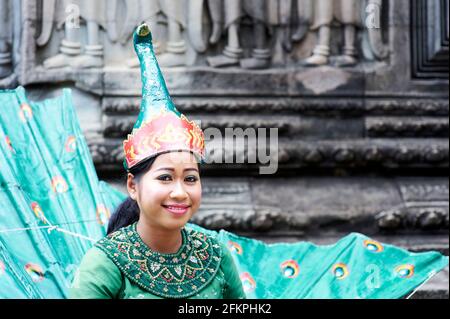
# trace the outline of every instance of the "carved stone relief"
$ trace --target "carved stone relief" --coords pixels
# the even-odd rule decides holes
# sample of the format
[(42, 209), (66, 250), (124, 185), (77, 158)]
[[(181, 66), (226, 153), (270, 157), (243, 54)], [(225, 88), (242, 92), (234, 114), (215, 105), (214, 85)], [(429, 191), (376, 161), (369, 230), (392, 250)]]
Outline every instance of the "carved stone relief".
[[(336, 66), (352, 66), (358, 64), (358, 52), (357, 41), (361, 39), (358, 35), (358, 30), (366, 30), (368, 37), (371, 51), (377, 59), (383, 59), (387, 57), (387, 50), (382, 41), (380, 20), (381, 18), (383, 0), (369, 0), (365, 1), (355, 0), (316, 0), (312, 4), (308, 5), (312, 7), (311, 24), (311, 29), (317, 33), (317, 42), (313, 51), (313, 55), (304, 61), (304, 65), (313, 66), (328, 64), (331, 52), (331, 46), (332, 30), (334, 23), (337, 23), (344, 39), (341, 54), (336, 60)], [(374, 22), (370, 20), (371, 17), (363, 14), (364, 12), (373, 15)]]
[(338, 62), (338, 65), (346, 66), (351, 65), (355, 65), (357, 62), (356, 58), (357, 52), (355, 45), (357, 27), (361, 27), (361, 22), (358, 14), (361, 10), (360, 6), (361, 2), (358, 0), (341, 0), (337, 1), (329, 0), (316, 0), (313, 6), (313, 22), (310, 28), (318, 33), (318, 39), (312, 56), (304, 62), (308, 65), (320, 65), (327, 64), (330, 54), (331, 27), (334, 20), (338, 21), (342, 26), (344, 37), (344, 41), (343, 54), (341, 58)]
[[(94, 1), (82, 0), (42, 0), (42, 18), (37, 21), (42, 21), (41, 32), (36, 41), (37, 45), (41, 47), (46, 45), (50, 41), (54, 28), (60, 29), (64, 26), (64, 35), (59, 45), (59, 53), (44, 60), (43, 64), (45, 68), (49, 69), (65, 67), (71, 67), (75, 69), (98, 68), (104, 66), (103, 55), (103, 45), (100, 39), (100, 27), (106, 28), (105, 24), (108, 20), (106, 17), (107, 8), (105, 0)], [(82, 46), (80, 24), (79, 17), (82, 17), (86, 23), (86, 34), (87, 42)]]
[(434, 180), (430, 179), (425, 183), (423, 179), (413, 178), (400, 178), (397, 183), (403, 203), (397, 207), (380, 212), (376, 217), (377, 223), (379, 228), (385, 230), (412, 229), (431, 230), (444, 229), (448, 229), (449, 211), (449, 205), (448, 198), (449, 194), (448, 181), (444, 182), (439, 179)]
[[(268, 2), (271, 0), (249, 0), (245, 1), (239, 0), (227, 0), (219, 1), (209, 1), (213, 19), (213, 23), (217, 30), (217, 25), (222, 24), (222, 28), (227, 32), (227, 44), (221, 55), (207, 58), (208, 64), (213, 67), (218, 67), (239, 65), (245, 69), (258, 69), (270, 67), (270, 59), (271, 55), (266, 38), (268, 19)], [(243, 50), (240, 43), (240, 28), (242, 20), (246, 15), (251, 19), (252, 31), (254, 42), (250, 58), (243, 59)], [(216, 34), (213, 34), (212, 43), (218, 41)]]
[[(167, 35), (165, 43), (161, 43), (162, 41), (159, 37), (158, 32), (154, 32), (154, 48), (156, 53), (160, 55), (158, 59), (159, 63), (162, 67), (173, 67), (187, 64), (185, 54), (187, 49), (185, 40), (183, 36), (183, 32), (186, 28), (186, 16), (185, 12), (186, 4), (183, 0), (127, 0), (125, 4), (127, 15), (125, 21), (124, 27), (121, 31), (121, 35), (120, 39), (122, 44), (128, 44), (128, 40), (130, 39), (135, 27), (144, 20), (150, 26), (151, 30), (158, 30), (158, 26), (159, 16), (162, 15), (167, 26)], [(131, 67), (138, 67), (139, 65), (137, 58), (133, 58), (126, 63)]]
[[(367, 0), (362, 2), (358, 0), (280, 0), (195, 0), (187, 2), (180, 0), (109, 0), (90, 1), (86, 0), (37, 0), (35, 4), (39, 16), (33, 17), (39, 25), (36, 40), (37, 49), (45, 52), (41, 63), (47, 69), (67, 67), (74, 69), (98, 68), (109, 65), (108, 54), (112, 53), (108, 48), (117, 48), (122, 51), (119, 55), (126, 55), (130, 46), (132, 33), (135, 27), (143, 21), (147, 22), (154, 31), (155, 49), (159, 56), (159, 63), (164, 67), (193, 66), (206, 64), (214, 68), (229, 66), (237, 66), (243, 69), (270, 69), (273, 56), (274, 43), (281, 42), (285, 54), (311, 46), (311, 42), (303, 41), (307, 34), (313, 35), (317, 33), (317, 40), (314, 48), (305, 48), (314, 53), (310, 57), (298, 63), (313, 66), (323, 65), (329, 62), (332, 43), (331, 39), (333, 30), (342, 31), (344, 42), (341, 55), (337, 60), (336, 66), (347, 66), (356, 64), (362, 59), (358, 54), (364, 44), (360, 32), (367, 32), (375, 56), (383, 60), (387, 55), (379, 35), (381, 26), (374, 28), (364, 28), (365, 10), (369, 5), (381, 7), (387, 1), (377, 0)], [(121, 59), (121, 68), (138, 67), (138, 62), (133, 55)], [(198, 58), (192, 60), (187, 57), (188, 52), (194, 53)], [(52, 51), (47, 47), (57, 47), (57, 52), (47, 56)], [(7, 8), (3, 5), (2, 14), (7, 13)], [(6, 66), (6, 55), (1, 55), (3, 61)], [(0, 50), (6, 51), (3, 43)], [(7, 32), (7, 28), (2, 28), (2, 32)]]

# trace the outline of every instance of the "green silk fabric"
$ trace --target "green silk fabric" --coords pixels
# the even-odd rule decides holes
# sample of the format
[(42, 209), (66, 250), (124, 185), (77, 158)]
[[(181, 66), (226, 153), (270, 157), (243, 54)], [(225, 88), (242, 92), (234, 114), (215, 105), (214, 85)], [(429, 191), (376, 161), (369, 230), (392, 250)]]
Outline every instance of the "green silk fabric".
[(309, 242), (302, 242), (290, 244), (282, 243), (267, 245), (262, 242), (238, 236), (222, 230), (219, 234), (220, 241), (227, 242), (232, 249), (235, 262), (240, 272), (245, 292), (248, 298), (274, 299), (278, 298), (295, 299), (383, 299), (401, 298), (432, 276), (438, 271), (448, 265), (448, 258), (437, 252), (412, 253), (391, 245), (382, 244), (383, 250), (378, 252), (367, 247), (364, 242), (371, 239), (355, 232), (339, 240), (336, 244), (328, 246), (317, 246)]
[[(108, 185), (99, 181), (85, 140), (82, 134), (72, 103), (70, 91), (66, 89), (61, 97), (36, 103), (28, 100), (22, 87), (15, 90), (0, 91), (0, 298), (66, 298), (81, 260), (97, 241), (104, 237), (109, 215), (126, 196)], [(241, 237), (225, 231), (213, 232), (194, 225), (188, 226), (218, 239), (230, 252), (235, 264), (247, 298), (399, 298), (405, 296), (433, 275), (448, 265), (448, 258), (437, 252), (412, 253), (398, 247), (377, 243), (360, 234), (350, 234), (333, 245), (325, 246), (316, 246), (308, 242), (268, 245), (253, 239)], [(127, 297), (138, 297), (141, 293), (130, 284), (127, 291)], [(201, 298), (212, 298), (216, 297), (205, 291)], [(109, 262), (103, 258), (106, 268)]]
[[(82, 257), (94, 242), (71, 235), (66, 232), (78, 234), (97, 240), (105, 235), (109, 212), (123, 199), (124, 195), (112, 189), (106, 184), (99, 181), (85, 140), (83, 136), (74, 110), (70, 91), (65, 89), (61, 97), (37, 103), (29, 102), (22, 87), (15, 90), (0, 92), (0, 265), (0, 298), (65, 298), (75, 272)], [(51, 228), (56, 225), (60, 228)]]

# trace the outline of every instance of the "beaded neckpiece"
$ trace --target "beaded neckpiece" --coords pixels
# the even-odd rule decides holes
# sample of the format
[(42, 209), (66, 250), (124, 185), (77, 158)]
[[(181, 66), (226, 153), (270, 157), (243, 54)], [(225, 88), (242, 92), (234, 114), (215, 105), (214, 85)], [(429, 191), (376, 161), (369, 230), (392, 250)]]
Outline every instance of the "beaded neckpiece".
[(102, 250), (109, 257), (128, 279), (145, 290), (155, 295), (165, 298), (185, 298), (195, 295), (209, 284), (216, 274), (220, 266), (222, 254), (221, 247), (216, 240), (196, 231), (183, 229), (182, 233), (183, 243), (178, 252), (174, 254), (162, 254), (151, 250), (142, 240), (137, 232), (136, 223), (121, 229), (96, 242), (95, 246)]

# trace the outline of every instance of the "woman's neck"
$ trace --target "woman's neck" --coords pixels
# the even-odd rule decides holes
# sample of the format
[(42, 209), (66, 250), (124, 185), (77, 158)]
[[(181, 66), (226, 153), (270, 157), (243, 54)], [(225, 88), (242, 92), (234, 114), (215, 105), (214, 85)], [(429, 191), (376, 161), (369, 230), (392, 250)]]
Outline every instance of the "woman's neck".
[(173, 254), (177, 252), (180, 248), (182, 244), (182, 235), (180, 229), (174, 230), (168, 230), (159, 228), (149, 224), (142, 219), (140, 219), (137, 224), (136, 228), (139, 235), (144, 243), (152, 250), (159, 253), (164, 254)]

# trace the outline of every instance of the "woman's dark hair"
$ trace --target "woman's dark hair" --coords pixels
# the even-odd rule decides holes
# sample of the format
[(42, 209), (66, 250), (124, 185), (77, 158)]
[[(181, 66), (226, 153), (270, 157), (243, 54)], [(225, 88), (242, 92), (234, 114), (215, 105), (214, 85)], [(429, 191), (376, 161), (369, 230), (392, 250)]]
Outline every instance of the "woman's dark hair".
[[(109, 221), (107, 231), (107, 235), (116, 231), (121, 228), (126, 227), (138, 221), (140, 211), (137, 202), (130, 197), (129, 197), (120, 204), (112, 215)], [(149, 171), (156, 158), (157, 157), (153, 157), (146, 160), (132, 168), (128, 170), (128, 173), (131, 173), (134, 177), (137, 182), (145, 173)]]

